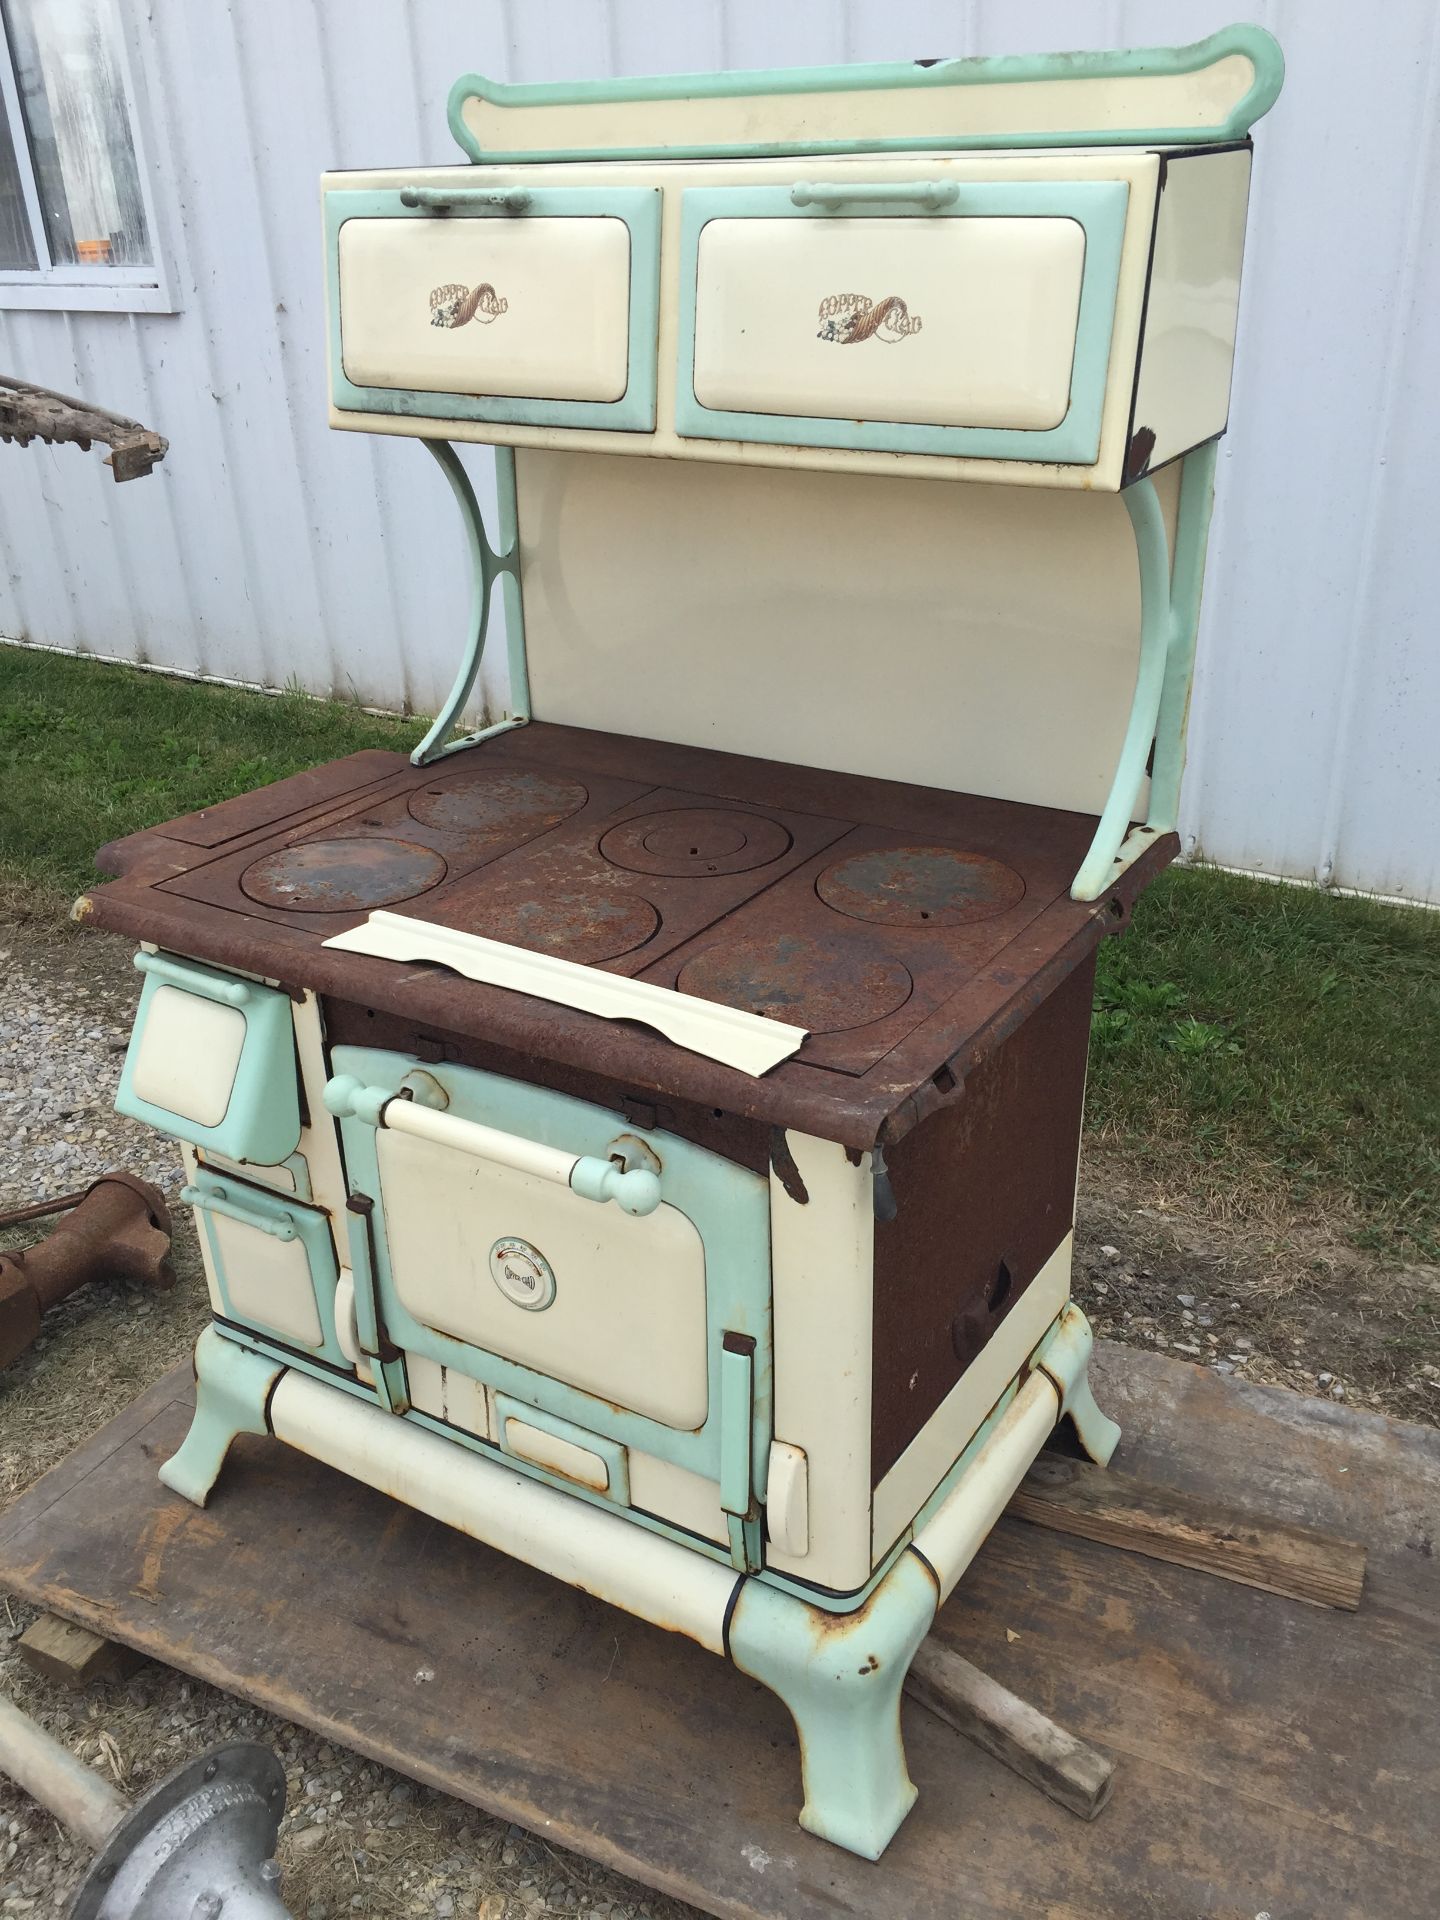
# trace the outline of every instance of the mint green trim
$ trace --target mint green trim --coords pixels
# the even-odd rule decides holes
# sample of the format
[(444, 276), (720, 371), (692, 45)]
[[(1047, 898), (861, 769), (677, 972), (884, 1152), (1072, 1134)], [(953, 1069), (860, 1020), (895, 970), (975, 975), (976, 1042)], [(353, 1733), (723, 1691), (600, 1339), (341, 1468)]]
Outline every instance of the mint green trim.
[(501, 583), (505, 622), (510, 711), (514, 724), (523, 724), (532, 717), (524, 616), (515, 450), (507, 445), (493, 448), (501, 550), (512, 563), (503, 573)]
[[(789, 187), (688, 189), (682, 195), (680, 306), (677, 353), (676, 429), (684, 437), (1065, 464), (1092, 464), (1097, 457), (1129, 188), (1125, 182), (1048, 181), (964, 184), (956, 200), (939, 209), (900, 201), (886, 217), (897, 219), (1024, 217), (1072, 219), (1085, 230), (1085, 248), (1069, 405), (1064, 419), (1053, 429), (1038, 430), (953, 426), (728, 411), (703, 407), (693, 391), (700, 236), (711, 219), (844, 219), (827, 205), (796, 205)], [(794, 314), (794, 326), (814, 334), (817, 317), (812, 309)], [(926, 322), (932, 328), (942, 322), (932, 314)]]
[[(627, 1448), (613, 1440), (497, 1392), (494, 1397), (498, 1447), (507, 1459), (538, 1466), (513, 1449), (507, 1438), (507, 1422), (513, 1419), (591, 1453), (606, 1465), (609, 1485), (600, 1499), (606, 1503), (628, 1509), (630, 1500)], [(574, 1489), (577, 1483), (560, 1474), (550, 1471), (551, 1482), (567, 1491)]]
[[(1274, 104), (1283, 84), (1284, 62), (1279, 44), (1263, 28), (1240, 22), (1184, 47), (979, 57), (939, 61), (931, 67), (902, 63), (616, 78), (553, 84), (507, 84), (476, 74), (460, 76), (449, 93), (447, 118), (454, 139), (472, 162), (609, 159), (761, 157), (786, 154), (1087, 145), (1209, 144), (1237, 140)], [(1075, 127), (1060, 131), (953, 134), (931, 139), (771, 142), (737, 141), (684, 147), (612, 146), (559, 149), (482, 149), (464, 121), (464, 106), (471, 97), (501, 108), (697, 98), (735, 98), (887, 89), (961, 90), (969, 86), (1180, 75), (1201, 71), (1236, 53), (1251, 59), (1254, 69), (1251, 85), (1229, 113), (1209, 127)]]
[(835, 1616), (753, 1579), (739, 1590), (727, 1633), (733, 1664), (774, 1691), (792, 1712), (799, 1738), (805, 1798), (799, 1822), (806, 1830), (871, 1860), (878, 1858), (917, 1797), (907, 1769), (900, 1723), (900, 1697), (911, 1660), (929, 1630), (939, 1601), (935, 1576), (913, 1551), (902, 1554), (862, 1607), (847, 1615)]
[(426, 765), (444, 753), (476, 742), (473, 734), (446, 747), (447, 738), (470, 698), (481, 664), (488, 629), (492, 590), (496, 580), (517, 573), (518, 557), (513, 540), (498, 553), (489, 543), (476, 494), (457, 451), (448, 441), (427, 439), (423, 443), (444, 472), (460, 511), (465, 533), (472, 579), (467, 638), (461, 664), (451, 690), (436, 719), (410, 757), (413, 765)]
[[(212, 1268), (226, 1319), (267, 1332), (274, 1339), (342, 1367), (348, 1364), (337, 1340), (334, 1309), (338, 1268), (328, 1215), (268, 1189), (251, 1186), (202, 1166), (180, 1196), (194, 1208), (209, 1248)], [(213, 1228), (216, 1214), (258, 1232), (288, 1242), (298, 1240), (306, 1255), (312, 1293), (323, 1335), (319, 1347), (303, 1347), (236, 1307), (231, 1294), (231, 1276), (221, 1240)]]
[[(1152, 480), (1147, 476), (1122, 491), (1135, 537), (1141, 596), (1140, 656), (1130, 715), (1111, 788), (1090, 846), (1070, 891), (1077, 901), (1095, 901), (1153, 840), (1175, 829), (1184, 759), (1184, 734), (1192, 676), (1217, 448), (1213, 441), (1184, 456), (1173, 572), (1162, 510)], [(1152, 746), (1154, 753), (1149, 802), (1144, 823), (1130, 830)]]
[[(665, 1200), (692, 1221), (704, 1247), (708, 1332), (708, 1402), (706, 1418), (695, 1431), (681, 1431), (422, 1324), (400, 1302), (390, 1266), (375, 1126), (367, 1116), (345, 1115), (340, 1125), (351, 1190), (374, 1200), (374, 1285), (380, 1318), (391, 1341), (583, 1429), (655, 1455), (718, 1482), (722, 1471), (722, 1341), (726, 1331), (756, 1340), (751, 1444), (752, 1490), (758, 1504), (771, 1433), (769, 1186), (762, 1176), (667, 1132), (640, 1130), (622, 1114), (543, 1088), (476, 1069), (443, 1063), (426, 1066), (448, 1095), (448, 1112), (571, 1153), (606, 1159), (617, 1136), (628, 1134), (649, 1142), (664, 1167)], [(395, 1095), (416, 1063), (402, 1053), (343, 1046), (332, 1050), (332, 1072)], [(503, 1218), (486, 1223), (490, 1239), (506, 1229)], [(356, 1266), (357, 1320), (361, 1312), (362, 1271)], [(359, 1253), (356, 1216), (352, 1216), (352, 1249)], [(556, 1269), (559, 1287), (573, 1283), (573, 1277)]]
[[(437, 214), (424, 205), (407, 205), (405, 191), (336, 189), (324, 194), (331, 395), (334, 406), (344, 411), (522, 425), (653, 432), (656, 424), (655, 376), (659, 302), (660, 189), (656, 188), (546, 188), (531, 189), (524, 213), (514, 214), (487, 203), (458, 205), (452, 213)], [(615, 402), (538, 399), (357, 386), (346, 377), (343, 364), (343, 316), (340, 303), (339, 239), (342, 226), (350, 219), (451, 220), (542, 219), (551, 217), (614, 217), (626, 224), (630, 239), (628, 382), (625, 393)], [(424, 301), (429, 289), (417, 287), (417, 298)]]
[(260, 1357), (224, 1337), (221, 1330), (211, 1325), (202, 1330), (195, 1347), (196, 1406), (190, 1427), (179, 1449), (158, 1469), (161, 1482), (196, 1505), (204, 1507), (233, 1441), (240, 1433), (267, 1434), (266, 1408), (271, 1390), (286, 1367)]
[[(134, 957), (144, 983), (115, 1102), (116, 1112), (142, 1121), (162, 1133), (238, 1161), (251, 1161), (268, 1166), (283, 1163), (299, 1146), (301, 1128), (289, 997), (281, 992), (180, 957), (139, 953)], [(226, 1110), (218, 1122), (207, 1126), (142, 1099), (134, 1088), (141, 1043), (158, 993), (169, 990), (185, 992), (235, 1008), (243, 1017), (246, 1030)]]

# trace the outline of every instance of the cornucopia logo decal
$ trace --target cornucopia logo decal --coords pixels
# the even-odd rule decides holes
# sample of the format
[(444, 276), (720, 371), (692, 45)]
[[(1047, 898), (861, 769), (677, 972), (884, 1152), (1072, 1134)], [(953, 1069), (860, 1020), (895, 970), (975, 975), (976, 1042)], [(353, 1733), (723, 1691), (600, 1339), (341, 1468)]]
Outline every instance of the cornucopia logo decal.
[(860, 294), (836, 294), (821, 301), (819, 339), (840, 344), (855, 344), (873, 338), (893, 343), (919, 332), (923, 324), (920, 316), (910, 314), (906, 302), (898, 296), (888, 296), (876, 302)]
[(508, 310), (508, 301), (498, 296), (491, 283), (481, 283), (472, 289), (458, 283), (448, 283), (431, 290), (429, 298), (431, 324), (436, 327), (457, 328), (474, 319), (488, 325)]

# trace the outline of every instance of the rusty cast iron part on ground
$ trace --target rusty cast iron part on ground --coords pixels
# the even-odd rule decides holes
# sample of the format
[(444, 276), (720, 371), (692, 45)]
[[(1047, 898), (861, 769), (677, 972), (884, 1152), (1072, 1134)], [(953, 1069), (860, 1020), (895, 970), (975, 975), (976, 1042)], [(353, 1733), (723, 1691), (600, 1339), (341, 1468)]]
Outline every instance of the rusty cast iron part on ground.
[(128, 1280), (156, 1290), (168, 1290), (176, 1280), (170, 1256), (172, 1220), (160, 1190), (129, 1173), (107, 1172), (83, 1191), (0, 1214), (0, 1228), (62, 1213), (66, 1216), (44, 1239), (25, 1249), (0, 1252), (0, 1368), (8, 1365), (37, 1339), (45, 1311), (90, 1281), (101, 1278)]
[(130, 418), (57, 391), (10, 376), (0, 375), (0, 440), (27, 446), (36, 438), (47, 444), (74, 443), (86, 452), (97, 439), (112, 448), (106, 460), (117, 483), (148, 475), (169, 450), (166, 438)]
[(272, 1854), (285, 1804), (285, 1773), (274, 1753), (259, 1744), (242, 1742), (219, 1746), (180, 1766), (134, 1805), (6, 1699), (0, 1698), (0, 1770), (17, 1782), (73, 1834), (97, 1852), (71, 1908), (71, 1920), (245, 1920), (287, 1920), (279, 1890), (281, 1871)]

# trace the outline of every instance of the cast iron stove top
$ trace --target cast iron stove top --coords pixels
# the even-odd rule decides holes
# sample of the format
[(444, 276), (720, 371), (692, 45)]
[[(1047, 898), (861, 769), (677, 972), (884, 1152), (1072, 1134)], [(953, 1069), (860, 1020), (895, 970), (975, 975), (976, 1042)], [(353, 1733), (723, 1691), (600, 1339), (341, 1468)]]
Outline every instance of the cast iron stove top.
[[(1084, 958), (1175, 844), (1162, 842), (1122, 880), (1123, 896), (1075, 904), (1067, 891), (1095, 826), (1092, 817), (569, 728), (531, 724), (420, 770), (394, 754), (362, 754), (116, 844), (103, 858), (122, 878), (93, 897), (96, 921), (191, 955), (407, 1014), (521, 1051), (858, 1144), (901, 1129), (952, 1090), (968, 1066)], [(798, 1055), (758, 1081), (678, 1049), (650, 1033), (424, 969), (335, 952), (320, 944), (380, 907), (785, 1020), (810, 1030)]]

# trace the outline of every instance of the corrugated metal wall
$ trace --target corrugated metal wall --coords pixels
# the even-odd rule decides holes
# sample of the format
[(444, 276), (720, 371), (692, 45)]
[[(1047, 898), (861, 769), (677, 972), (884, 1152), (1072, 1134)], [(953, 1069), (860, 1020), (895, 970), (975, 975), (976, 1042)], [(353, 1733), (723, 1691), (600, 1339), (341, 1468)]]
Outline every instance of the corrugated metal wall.
[[(173, 450), (154, 478), (117, 488), (93, 454), (0, 448), (0, 634), (276, 686), (285, 682), (431, 711), (448, 683), (466, 594), (447, 490), (420, 446), (329, 433), (324, 424), (322, 307), (316, 181), (323, 167), (453, 162), (443, 103), (453, 76), (471, 68), (517, 80), (1191, 40), (1232, 17), (1225, 0), (652, 0), (305, 0), (121, 0), (149, 104), (146, 129), (183, 310), (172, 316), (0, 312), (0, 367), (133, 413), (169, 434)], [(1432, 638), (1440, 469), (1430, 444), (1440, 420), (1437, 229), (1440, 14), (1431, 0), (1396, 0), (1361, 17), (1341, 0), (1253, 0), (1248, 10), (1282, 39), (1290, 69), (1285, 95), (1261, 129), (1232, 432), (1225, 443), (1184, 809), (1191, 846), (1224, 863), (1413, 897), (1440, 899), (1440, 650)]]

